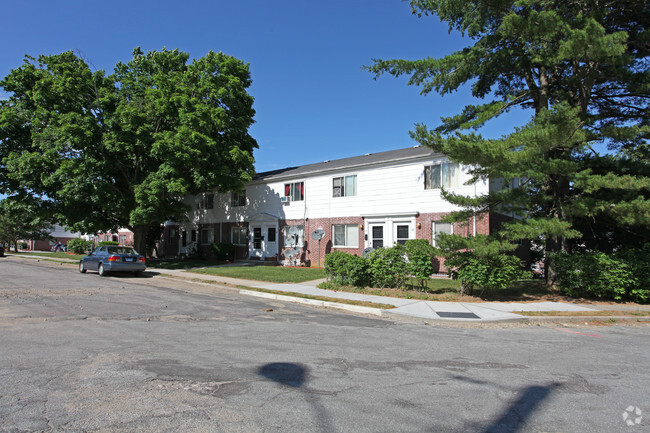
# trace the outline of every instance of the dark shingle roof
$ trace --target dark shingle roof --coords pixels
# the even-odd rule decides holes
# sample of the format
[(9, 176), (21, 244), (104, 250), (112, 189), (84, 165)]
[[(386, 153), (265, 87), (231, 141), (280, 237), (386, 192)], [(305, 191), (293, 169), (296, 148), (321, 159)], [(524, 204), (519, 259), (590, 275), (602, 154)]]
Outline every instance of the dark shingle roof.
[(255, 176), (254, 181), (264, 181), (296, 177), (300, 177), (332, 171), (340, 171), (369, 166), (385, 164), (395, 162), (405, 162), (433, 156), (443, 156), (428, 148), (420, 146), (416, 146), (408, 148), (390, 151), (375, 153), (312, 164), (281, 169), (259, 173)]

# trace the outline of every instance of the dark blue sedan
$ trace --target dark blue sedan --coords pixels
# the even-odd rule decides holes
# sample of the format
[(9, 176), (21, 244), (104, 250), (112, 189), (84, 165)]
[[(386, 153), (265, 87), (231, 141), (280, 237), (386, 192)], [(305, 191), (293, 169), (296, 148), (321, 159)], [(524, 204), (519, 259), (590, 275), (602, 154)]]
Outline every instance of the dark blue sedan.
[(81, 259), (79, 263), (79, 272), (84, 273), (89, 270), (98, 272), (100, 276), (105, 276), (109, 272), (131, 272), (139, 276), (146, 268), (146, 262), (144, 257), (136, 252), (133, 248), (122, 246), (100, 246), (93, 252)]

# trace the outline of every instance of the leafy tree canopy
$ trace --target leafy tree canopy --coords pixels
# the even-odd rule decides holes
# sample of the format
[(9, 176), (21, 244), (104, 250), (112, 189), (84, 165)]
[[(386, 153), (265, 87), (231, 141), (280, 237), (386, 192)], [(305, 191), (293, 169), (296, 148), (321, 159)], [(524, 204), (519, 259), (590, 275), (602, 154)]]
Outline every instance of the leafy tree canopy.
[(17, 252), (18, 246), (18, 240), (28, 240), (48, 239), (53, 228), (49, 220), (43, 216), (47, 214), (41, 209), (39, 209), (39, 202), (32, 200), (16, 200), (11, 198), (0, 201), (0, 244), (13, 244)]
[(254, 121), (253, 98), (246, 92), (251, 83), (248, 64), (225, 54), (212, 52), (188, 64), (189, 54), (166, 49), (144, 53), (137, 47), (130, 62), (117, 64), (112, 75), (106, 75), (104, 71), (91, 71), (85, 61), (71, 52), (35, 58), (26, 57), (23, 66), (12, 71), (0, 84), (11, 96), (0, 104), (0, 190), (8, 194), (38, 198), (47, 203), (55, 219), (76, 230), (93, 232), (127, 226), (136, 233), (136, 248), (144, 251), (144, 238), (150, 227), (171, 218), (180, 218), (187, 210), (181, 201), (183, 196), (217, 188), (224, 191), (241, 189), (253, 176), (253, 151), (258, 145), (247, 131)]
[[(469, 166), (474, 177), (502, 181), (501, 187), (476, 200), (442, 192), (447, 199), (473, 212), (498, 210), (522, 217), (510, 223), (502, 234), (512, 239), (525, 237), (544, 239), (548, 251), (568, 251), (578, 248), (619, 248), (650, 241), (650, 154), (647, 140), (650, 131), (648, 102), (650, 86), (650, 73), (648, 66), (650, 6), (643, 0), (598, 1), (592, 0), (411, 0), (412, 12), (420, 16), (435, 15), (449, 24), (449, 31), (460, 31), (472, 41), (470, 46), (441, 58), (377, 60), (365, 69), (375, 74), (410, 75), (409, 84), (420, 86), (424, 95), (433, 92), (443, 95), (470, 85), (472, 95), (484, 103), (466, 106), (459, 114), (444, 118), (439, 126), (432, 130), (419, 124), (411, 134), (417, 141)], [(532, 118), (528, 124), (499, 139), (486, 139), (473, 130), (514, 108), (532, 109)], [(606, 143), (610, 150), (605, 155), (597, 151), (596, 143)], [(519, 188), (506, 188), (513, 182)]]

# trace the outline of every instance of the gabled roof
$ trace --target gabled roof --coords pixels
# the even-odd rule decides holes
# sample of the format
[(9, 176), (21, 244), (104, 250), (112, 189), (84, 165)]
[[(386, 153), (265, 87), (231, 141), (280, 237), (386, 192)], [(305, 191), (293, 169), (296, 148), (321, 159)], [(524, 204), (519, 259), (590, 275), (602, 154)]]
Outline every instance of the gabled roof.
[(253, 182), (259, 181), (280, 180), (287, 178), (304, 177), (310, 175), (319, 174), (334, 171), (342, 171), (349, 170), (361, 167), (368, 168), (369, 166), (382, 165), (390, 163), (402, 163), (410, 161), (434, 157), (440, 157), (444, 155), (435, 152), (428, 148), (420, 146), (415, 146), (409, 148), (375, 153), (329, 161), (287, 168), (259, 173), (255, 177)]

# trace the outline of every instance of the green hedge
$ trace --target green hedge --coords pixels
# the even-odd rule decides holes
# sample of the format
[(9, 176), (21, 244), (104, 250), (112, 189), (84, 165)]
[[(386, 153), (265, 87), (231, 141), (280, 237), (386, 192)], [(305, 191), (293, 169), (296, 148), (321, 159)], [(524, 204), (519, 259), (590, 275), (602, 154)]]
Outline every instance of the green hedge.
[(68, 251), (77, 254), (84, 254), (91, 250), (94, 242), (84, 240), (80, 238), (75, 238), (68, 241), (67, 245)]
[(628, 300), (640, 303), (648, 303), (650, 299), (650, 245), (646, 245), (642, 250), (631, 250), (610, 254), (599, 252), (577, 253), (570, 254), (564, 253), (556, 253), (551, 256), (557, 275), (557, 284), (559, 289), (568, 296), (620, 300)]
[(361, 287), (365, 287), (370, 283), (370, 279), (368, 271), (368, 265), (365, 259), (352, 254), (339, 251), (335, 251), (326, 255), (324, 267), (328, 275), (329, 280), (336, 284)]

